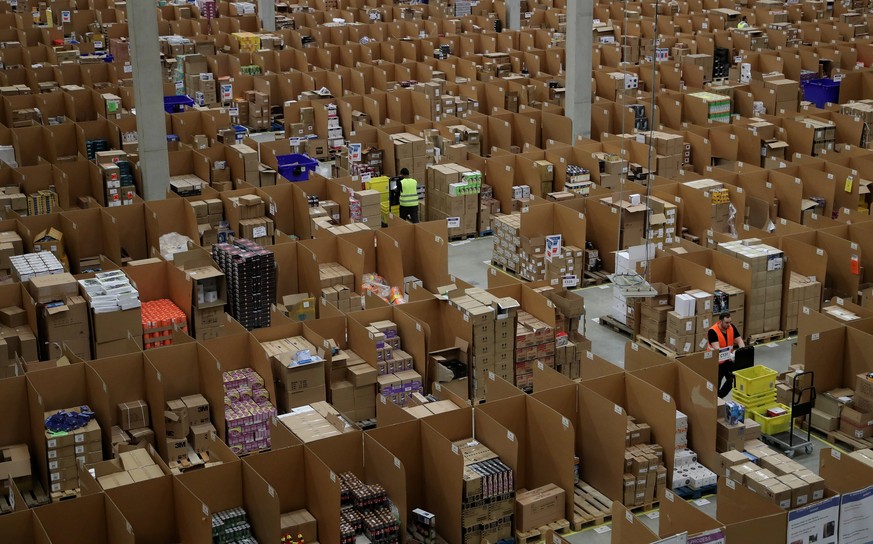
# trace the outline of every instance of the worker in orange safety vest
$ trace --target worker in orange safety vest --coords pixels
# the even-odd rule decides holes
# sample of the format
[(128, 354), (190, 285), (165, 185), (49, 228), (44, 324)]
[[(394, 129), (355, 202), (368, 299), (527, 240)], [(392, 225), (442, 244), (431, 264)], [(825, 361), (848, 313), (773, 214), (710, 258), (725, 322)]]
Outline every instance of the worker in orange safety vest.
[(707, 351), (718, 351), (718, 394), (720, 398), (725, 398), (733, 386), (733, 353), (735, 345), (742, 348), (745, 344), (737, 328), (732, 323), (730, 312), (722, 312), (719, 316), (719, 321), (708, 330)]

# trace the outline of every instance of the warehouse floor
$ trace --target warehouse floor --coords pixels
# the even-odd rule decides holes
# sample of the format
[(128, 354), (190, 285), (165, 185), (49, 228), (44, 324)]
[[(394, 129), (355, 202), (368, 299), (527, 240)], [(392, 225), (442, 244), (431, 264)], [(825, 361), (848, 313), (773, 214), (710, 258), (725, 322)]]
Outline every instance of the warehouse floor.
[[(585, 335), (592, 341), (592, 350), (595, 354), (623, 367), (625, 346), (629, 338), (599, 324), (599, 317), (608, 314), (612, 301), (612, 285), (583, 288), (582, 293), (585, 299), (586, 311)], [(493, 243), (490, 237), (451, 243), (449, 249), (449, 273), (475, 286), (487, 288), (487, 279), (490, 267), (489, 263)], [(779, 372), (787, 370), (790, 363), (793, 341), (789, 339), (757, 346), (755, 356), (756, 363), (765, 365)], [(587, 529), (568, 537), (573, 544), (605, 544), (611, 541), (609, 524), (599, 527)], [(795, 460), (817, 473), (819, 454), (822, 447), (831, 446), (817, 437), (813, 442), (813, 454), (800, 456)], [(714, 518), (716, 510), (716, 496), (710, 496), (691, 503)], [(658, 511), (642, 512), (636, 516), (657, 533), (658, 521)]]

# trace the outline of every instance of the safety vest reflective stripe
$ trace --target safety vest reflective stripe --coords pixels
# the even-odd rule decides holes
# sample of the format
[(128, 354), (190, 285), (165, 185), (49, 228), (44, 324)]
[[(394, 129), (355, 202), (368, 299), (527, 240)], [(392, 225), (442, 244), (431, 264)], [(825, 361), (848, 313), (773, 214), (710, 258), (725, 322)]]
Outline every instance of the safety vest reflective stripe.
[(406, 178), (401, 181), (401, 191), (399, 201), (399, 206), (414, 207), (418, 205), (417, 181), (411, 178)]

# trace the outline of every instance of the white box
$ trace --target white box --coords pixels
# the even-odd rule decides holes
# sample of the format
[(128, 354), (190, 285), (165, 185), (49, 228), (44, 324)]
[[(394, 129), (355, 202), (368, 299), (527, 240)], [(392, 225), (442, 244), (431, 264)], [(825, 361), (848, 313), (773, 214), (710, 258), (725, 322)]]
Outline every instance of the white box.
[(674, 311), (682, 317), (685, 318), (695, 316), (696, 304), (695, 298), (692, 296), (684, 293), (676, 296), (675, 299), (675, 306)]

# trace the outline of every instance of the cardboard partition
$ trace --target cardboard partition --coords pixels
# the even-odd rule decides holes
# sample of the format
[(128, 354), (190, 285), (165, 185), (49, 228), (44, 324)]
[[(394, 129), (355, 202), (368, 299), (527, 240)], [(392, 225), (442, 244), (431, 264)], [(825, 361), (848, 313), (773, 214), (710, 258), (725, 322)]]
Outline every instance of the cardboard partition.
[(119, 265), (123, 265), (129, 260), (138, 260), (147, 258), (149, 255), (145, 221), (145, 205), (140, 203), (132, 205), (101, 209), (104, 226), (104, 249), (106, 256)]
[[(30, 431), (33, 441), (31, 452), (31, 457), (39, 468), (39, 473), (43, 487), (48, 493), (52, 491), (49, 480), (45, 418), (45, 412), (78, 407), (84, 405), (92, 406), (97, 399), (90, 398), (89, 377), (85, 364), (72, 364), (27, 373), (29, 413), (30, 417)], [(101, 429), (101, 435), (110, 431), (109, 421), (102, 421), (98, 415), (96, 419)], [(91, 375), (92, 382), (96, 375)]]
[(264, 379), (264, 388), (268, 392), (271, 403), (276, 407), (277, 401), (271, 363), (260, 343), (254, 336), (245, 331), (238, 334), (231, 334), (207, 340), (201, 342), (202, 346), (215, 358), (216, 364), (202, 367), (201, 376), (204, 389), (203, 393), (209, 402), (213, 421), (218, 422), (216, 429), (220, 438), (226, 441), (227, 431), (225, 422), (225, 410), (223, 376), (225, 372), (247, 368), (251, 368)]
[(486, 413), (508, 430), (514, 434), (518, 444), (518, 467), (515, 479), (517, 488), (533, 489), (549, 484), (557, 485), (565, 491), (565, 519), (571, 519), (574, 506), (574, 475), (566, 468), (574, 464), (576, 432), (572, 420), (527, 394), (484, 404), (476, 410)]
[(24, 544), (33, 544), (47, 542), (48, 538), (35, 516), (34, 511), (26, 509), (21, 511), (16, 511), (0, 517), (0, 534), (2, 534), (12, 542)]
[[(188, 540), (182, 536), (187, 533), (189, 540), (193, 534), (211, 534), (211, 519), (202, 515), (182, 519), (179, 507), (183, 499), (190, 495), (182, 484), (173, 476), (164, 476), (124, 486), (118, 487), (105, 491), (106, 495), (129, 523), (137, 542), (174, 542)], [(150, 506), (143, 509), (144, 503)]]
[(160, 237), (169, 233), (177, 233), (188, 237), (195, 245), (199, 245), (199, 234), (193, 208), (183, 199), (167, 199), (146, 202), (144, 211), (146, 227), (146, 232), (150, 257), (161, 256), (160, 249)]
[(299, 293), (298, 271), (297, 260), (297, 241), (290, 241), (286, 243), (279, 243), (278, 244), (264, 247), (273, 253), (277, 268), (276, 279), (276, 303), (280, 303), (285, 296)]
[(169, 299), (183, 311), (188, 318), (189, 326), (191, 321), (193, 297), (193, 281), (180, 269), (165, 261), (159, 261), (125, 267), (124, 271), (137, 289), (139, 293), (140, 300), (144, 302), (162, 299)]
[(97, 494), (55, 503), (34, 510), (34, 516), (50, 542), (66, 542), (86, 544), (134, 544), (136, 540), (128, 522), (108, 496), (101, 494)]
[(157, 443), (155, 447), (166, 462), (168, 458), (164, 413), (167, 401), (176, 400), (184, 396), (200, 394), (208, 399), (210, 406), (210, 420), (214, 427), (224, 426), (224, 421), (215, 419), (216, 402), (223, 406), (223, 395), (216, 400), (216, 392), (208, 387), (209, 383), (205, 378), (206, 367), (215, 367), (218, 363), (214, 356), (203, 346), (198, 343), (187, 343), (146, 350), (145, 355), (147, 363), (144, 369), (145, 373), (147, 400)]
[(401, 349), (413, 356), (415, 371), (424, 377), (426, 373), (426, 358), (425, 335), (423, 329), (401, 312), (398, 307), (385, 307), (374, 309), (348, 313), (348, 328), (347, 333), (350, 348), (372, 366), (376, 367), (378, 362), (376, 356), (375, 345), (366, 329), (372, 323), (385, 320), (394, 322), (398, 328), (398, 332), (401, 342)]
[[(98, 416), (98, 421), (105, 421), (108, 426), (103, 435), (103, 450), (111, 457), (112, 448), (111, 437), (111, 427), (120, 424), (118, 405), (123, 403), (137, 401), (146, 401), (147, 397), (145, 374), (146, 361), (143, 352), (100, 359), (86, 363), (88, 394), (94, 400), (91, 408)], [(149, 409), (149, 427), (151, 427), (151, 416), (156, 411)], [(163, 418), (163, 407), (158, 410)]]
[(279, 535), (281, 527), (280, 518), (282, 514), (304, 509), (311, 511), (311, 499), (306, 493), (306, 476), (305, 447), (295, 446), (248, 457), (243, 460), (243, 471), (245, 480), (253, 482), (252, 488), (268, 486), (266, 490), (270, 500), (264, 501), (261, 510), (249, 513), (267, 533)]
[(740, 544), (746, 542), (753, 541), (781, 543), (786, 541), (787, 527), (787, 513), (776, 504), (756, 494), (747, 488), (723, 477), (718, 482), (716, 519), (724, 524), (727, 544)]
[(627, 403), (626, 379), (624, 374), (617, 374), (579, 383), (577, 439), (582, 447), (576, 448), (580, 458), (584, 460), (581, 464), (581, 478), (618, 504), (623, 500), (622, 477), (624, 470), (624, 460), (625, 438), (628, 421), (628, 413), (624, 407)]
[(312, 514), (318, 522), (319, 542), (339, 542), (340, 502), (341, 504), (339, 475), (344, 472), (351, 472), (361, 479), (365, 478), (364, 468), (363, 435), (358, 432), (349, 432), (305, 445), (306, 481), (305, 485), (307, 500)]
[[(591, 241), (600, 254), (604, 271), (611, 274), (615, 269), (615, 258), (614, 251), (618, 249), (619, 241), (619, 231), (620, 219), (616, 209), (610, 206), (605, 206), (598, 202), (585, 201), (586, 225), (586, 239)], [(570, 205), (575, 201), (568, 201), (566, 205)]]
[(724, 524), (714, 519), (666, 488), (659, 498), (660, 511), (659, 520), (659, 534), (662, 538), (686, 532), (689, 539), (705, 535), (714, 540), (720, 536), (724, 539)]
[[(210, 534), (206, 537), (211, 536), (211, 516), (233, 508), (241, 507), (245, 510), (254, 535), (258, 541), (274, 540), (277, 534), (268, 527), (263, 527), (256, 513), (269, 509), (274, 500), (269, 494), (267, 485), (253, 472), (245, 475), (242, 462), (236, 461), (184, 473), (177, 478), (189, 495), (177, 503), (178, 516), (193, 519), (202, 519), (204, 515), (209, 523)], [(196, 541), (202, 541), (203, 537), (198, 530)], [(202, 530), (205, 524), (196, 526)]]
[(847, 385), (853, 387), (854, 378), (844, 383), (847, 330), (846, 326), (818, 312), (804, 308), (798, 316), (798, 328), (796, 344), (791, 355), (791, 364), (802, 364), (807, 371), (815, 372), (815, 382), (817, 390), (827, 391)]
[(316, 296), (320, 296), (322, 290), (320, 277), (319, 264), (334, 262), (339, 263), (355, 275), (355, 292), (359, 291), (364, 273), (375, 271), (376, 267), (376, 252), (372, 240), (372, 232), (362, 231), (360, 233), (350, 234), (342, 237), (320, 238), (298, 242), (298, 259), (299, 287), (302, 292), (308, 292)]
[(614, 500), (612, 508), (612, 529), (611, 542), (617, 544), (652, 544), (659, 541), (659, 536), (650, 529), (628, 509), (621, 505), (619, 501)]
[(422, 425), (419, 419), (387, 427), (380, 427), (364, 433), (364, 462), (367, 482), (380, 484), (384, 487), (392, 501), (399, 511), (402, 533), (406, 534), (409, 513), (414, 509), (423, 507), (426, 493), (423, 488), (424, 480), (421, 429)]

